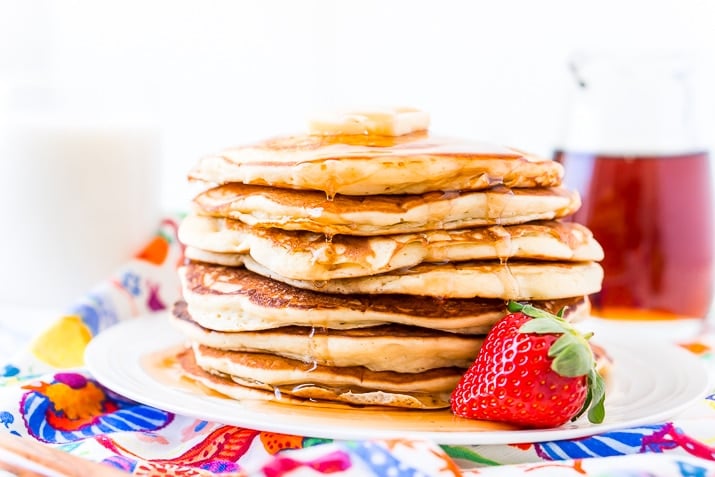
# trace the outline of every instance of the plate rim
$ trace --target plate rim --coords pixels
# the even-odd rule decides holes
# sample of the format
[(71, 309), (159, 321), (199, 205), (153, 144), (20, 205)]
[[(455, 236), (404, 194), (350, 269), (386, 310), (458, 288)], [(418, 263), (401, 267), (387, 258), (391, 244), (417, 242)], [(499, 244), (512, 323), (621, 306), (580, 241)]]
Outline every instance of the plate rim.
[[(687, 368), (688, 379), (686, 389), (687, 393), (678, 404), (630, 420), (609, 422), (573, 428), (463, 431), (436, 431), (385, 429), (352, 429), (342, 426), (333, 426), (327, 429), (320, 426), (256, 420), (250, 416), (225, 419), (212, 413), (202, 412), (201, 408), (192, 409), (180, 404), (180, 400), (201, 399), (201, 404), (222, 407), (239, 407), (241, 402), (192, 394), (187, 391), (166, 387), (160, 395), (143, 394), (138, 390), (128, 386), (101, 365), (102, 359), (123, 335), (137, 336), (132, 331), (141, 331), (159, 340), (149, 345), (147, 339), (135, 340), (135, 346), (120, 351), (129, 353), (128, 359), (116, 361), (124, 371), (143, 382), (155, 386), (163, 386), (141, 367), (141, 357), (187, 341), (170, 323), (166, 311), (124, 320), (101, 332), (90, 341), (85, 350), (85, 367), (99, 383), (116, 393), (140, 403), (180, 415), (262, 431), (341, 440), (411, 438), (429, 440), (445, 445), (480, 445), (532, 443), (581, 438), (619, 429), (630, 428), (662, 422), (676, 415), (705, 396), (709, 387), (709, 375), (703, 363), (694, 355), (674, 344), (651, 343), (658, 346), (658, 356), (669, 354), (681, 361), (689, 361)], [(606, 340), (601, 345), (609, 352), (608, 345), (631, 346), (628, 352), (633, 353), (633, 343), (628, 344), (616, 339)], [(634, 347), (647, 349), (642, 343)], [(666, 345), (668, 351), (663, 352), (662, 345)]]

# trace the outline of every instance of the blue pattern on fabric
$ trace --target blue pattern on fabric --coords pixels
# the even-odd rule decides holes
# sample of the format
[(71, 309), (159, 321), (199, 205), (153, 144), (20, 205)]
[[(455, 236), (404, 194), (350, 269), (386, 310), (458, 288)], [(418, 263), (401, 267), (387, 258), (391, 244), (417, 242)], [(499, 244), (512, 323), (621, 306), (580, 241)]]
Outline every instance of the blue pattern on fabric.
[(708, 477), (708, 469), (700, 466), (694, 465), (690, 463), (681, 461), (676, 461), (676, 464), (680, 473), (682, 477)]
[(123, 288), (131, 295), (136, 297), (140, 295), (142, 291), (141, 284), (141, 277), (137, 274), (133, 272), (126, 272), (122, 277), (121, 283)]
[(11, 424), (14, 422), (14, 417), (12, 413), (6, 411), (2, 411), (1, 413), (0, 411), (0, 424), (1, 424), (7, 429), (9, 429)]
[(137, 465), (137, 461), (123, 456), (116, 455), (103, 459), (102, 463), (122, 471), (129, 473), (133, 473)]
[(0, 371), (0, 377), (13, 377), (17, 376), (21, 372), (19, 368), (13, 365), (9, 364), (6, 364)]
[(97, 382), (75, 373), (57, 373), (52, 381), (33, 384), (26, 387), (29, 391), (24, 395), (20, 407), (25, 426), (29, 434), (44, 442), (61, 444), (108, 433), (130, 431), (151, 431), (163, 428), (173, 420), (174, 414), (128, 400), (100, 386)]
[(385, 448), (373, 442), (352, 442), (348, 444), (349, 450), (356, 455), (377, 475), (381, 477), (426, 477), (424, 473), (400, 461)]
[(88, 298), (87, 302), (81, 303), (77, 305), (70, 310), (70, 314), (76, 315), (80, 316), (83, 322), (90, 330), (94, 337), (101, 331), (108, 328), (118, 321), (116, 312), (106, 298), (96, 294), (90, 294)]
[(604, 433), (589, 437), (570, 441), (555, 441), (535, 444), (537, 454), (542, 458), (549, 460), (563, 460), (594, 457), (598, 456), (602, 457), (635, 454), (641, 451), (643, 436), (647, 436), (662, 429), (662, 424), (652, 426), (644, 426)]

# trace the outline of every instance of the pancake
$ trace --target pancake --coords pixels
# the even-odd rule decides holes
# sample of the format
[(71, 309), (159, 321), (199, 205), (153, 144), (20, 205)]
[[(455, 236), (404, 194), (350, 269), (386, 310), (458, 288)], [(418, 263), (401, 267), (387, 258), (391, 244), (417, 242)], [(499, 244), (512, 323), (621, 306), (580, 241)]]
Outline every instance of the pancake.
[(272, 391), (267, 391), (263, 389), (253, 388), (239, 385), (233, 381), (226, 375), (222, 375), (217, 372), (209, 372), (200, 367), (196, 362), (192, 348), (187, 348), (179, 352), (176, 358), (183, 375), (207, 388), (229, 397), (240, 401), (245, 400), (251, 400), (268, 401), (280, 399), (282, 403), (298, 405), (303, 404), (311, 404), (309, 400), (289, 396), (289, 395), (282, 396), (278, 395)]
[[(358, 393), (350, 392), (338, 392), (334, 389), (305, 385), (300, 385), (276, 390), (257, 387), (255, 381), (251, 382), (221, 372), (216, 369), (207, 370), (199, 366), (191, 348), (187, 348), (178, 355), (177, 359), (184, 376), (226, 396), (241, 401), (257, 400), (278, 402), (293, 405), (307, 405), (342, 409), (354, 407), (347, 404), (359, 404), (363, 407), (379, 409), (385, 406), (424, 409), (443, 408), (445, 399), (443, 393), (417, 393), (374, 391), (362, 390)], [(613, 363), (609, 356), (600, 348), (594, 347), (598, 372), (607, 379)], [(304, 398), (293, 395), (291, 391), (299, 392), (304, 389), (314, 397)], [(316, 398), (316, 387), (319, 391), (320, 398)]]
[(357, 366), (345, 367), (335, 367), (313, 364), (269, 354), (221, 350), (194, 343), (193, 349), (197, 363), (204, 369), (217, 371), (240, 379), (248, 384), (259, 383), (264, 389), (271, 390), (277, 386), (285, 387), (302, 385), (309, 381), (313, 383), (335, 388), (357, 388), (404, 392), (428, 392), (451, 391), (464, 373), (464, 369), (455, 367), (430, 369), (421, 373), (399, 373), (392, 371), (372, 371), (366, 368)]
[(189, 246), (184, 247), (184, 257), (189, 260), (230, 267), (236, 267), (243, 266), (244, 262), (245, 254), (235, 253), (231, 253), (213, 252)]
[(603, 274), (603, 268), (596, 262), (536, 262), (518, 261), (502, 263), (498, 261), (474, 261), (434, 264), (423, 264), (407, 269), (402, 269), (372, 276), (319, 281), (291, 279), (274, 273), (247, 256), (243, 259), (245, 267), (256, 273), (299, 288), (323, 293), (340, 294), (399, 294), (431, 296), (441, 298), (492, 298), (506, 300), (550, 300), (587, 295), (600, 291)]
[(510, 189), (501, 186), (474, 192), (432, 192), (419, 195), (382, 195), (359, 197), (339, 195), (328, 201), (324, 193), (316, 191), (300, 191), (231, 183), (205, 190), (195, 197), (193, 203), (198, 214), (236, 219), (255, 227), (272, 227), (288, 230), (304, 230), (333, 236), (339, 234), (366, 236), (421, 232), (429, 230), (447, 230), (490, 225), (511, 225), (537, 220), (558, 218), (573, 214), (581, 205), (579, 193), (562, 188)]
[[(400, 403), (395, 402), (389, 403), (383, 398), (379, 404), (405, 406), (403, 401), (416, 400), (409, 407), (431, 408), (448, 406), (449, 393), (454, 388), (464, 372), (463, 368), (443, 368), (433, 369), (420, 373), (400, 373), (389, 371), (372, 371), (363, 367), (335, 367), (310, 364), (269, 354), (226, 351), (195, 344), (193, 350), (197, 364), (207, 371), (227, 375), (234, 381), (245, 386), (296, 396), (304, 398), (327, 399), (328, 393), (332, 394), (329, 399), (359, 404), (378, 404), (377, 402), (368, 402), (365, 395), (377, 391), (390, 394), (399, 394)], [(354, 395), (362, 395), (357, 401)], [(424, 404), (425, 397), (429, 404)], [(417, 399), (413, 396), (423, 397)]]
[(374, 275), (427, 262), (443, 262), (497, 259), (504, 260), (513, 258), (568, 261), (597, 261), (603, 259), (603, 250), (586, 227), (572, 222), (546, 221), (508, 226), (494, 226), (446, 231), (434, 230), (420, 233), (367, 237), (337, 235), (328, 240), (320, 233), (251, 227), (237, 220), (195, 215), (189, 215), (182, 222), (179, 229), (179, 238), (186, 247), (186, 256), (191, 259), (231, 266), (243, 265), (243, 254), (249, 253), (255, 261), (274, 272), (285, 277), (306, 280), (326, 280)]
[(452, 138), (431, 136), (423, 131), (395, 137), (372, 135), (345, 135), (327, 136), (302, 134), (272, 138), (254, 144), (230, 148), (219, 153), (202, 157), (189, 173), (189, 179), (221, 184), (233, 182), (293, 189), (318, 190), (329, 196), (336, 195), (420, 194), (431, 191), (476, 190), (501, 185), (512, 188), (533, 187), (554, 187), (560, 185), (563, 175), (563, 166), (552, 160), (538, 157), (515, 149)]
[(380, 409), (390, 408), (433, 409), (448, 407), (449, 393), (420, 393), (390, 392), (362, 389), (355, 391), (308, 384), (286, 388), (274, 388), (270, 390), (257, 387), (255, 382), (248, 383), (244, 380), (215, 370), (207, 370), (198, 365), (191, 348), (181, 352), (177, 358), (184, 376), (206, 387), (239, 401), (256, 400), (279, 402), (283, 404), (316, 406), (343, 409), (355, 408), (355, 404), (361, 408)]
[[(464, 334), (484, 334), (506, 313), (505, 301), (496, 299), (443, 299), (425, 296), (390, 295), (334, 295), (296, 288), (254, 273), (244, 268), (230, 268), (194, 263), (189, 263), (179, 269), (183, 297), (187, 303), (187, 310), (193, 320), (207, 329), (232, 332), (260, 330), (292, 325), (324, 327), (334, 329), (350, 329), (392, 323), (416, 326)], [(533, 305), (554, 313), (565, 308), (565, 318), (575, 321), (588, 316), (590, 308), (588, 300), (584, 296), (560, 300), (532, 301)]]
[(193, 320), (181, 302), (175, 305), (171, 321), (190, 341), (214, 348), (236, 351), (267, 353), (318, 365), (333, 366), (362, 366), (374, 371), (394, 371), (404, 373), (414, 373), (440, 367), (458, 367), (465, 368), (473, 362), (483, 341), (483, 335), (464, 335), (393, 324), (346, 330), (332, 330), (324, 328), (289, 326), (262, 331), (228, 332), (213, 331), (200, 326)]

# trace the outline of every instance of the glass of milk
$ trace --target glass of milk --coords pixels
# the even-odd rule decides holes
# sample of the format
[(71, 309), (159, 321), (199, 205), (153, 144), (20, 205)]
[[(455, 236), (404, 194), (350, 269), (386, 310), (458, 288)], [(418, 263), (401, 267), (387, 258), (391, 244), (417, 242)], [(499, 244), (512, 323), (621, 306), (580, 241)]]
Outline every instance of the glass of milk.
[(159, 192), (160, 137), (157, 128), (135, 122), (76, 119), (38, 115), (21, 117), (4, 115), (0, 121), (0, 303), (59, 309), (69, 305), (133, 256), (152, 235), (159, 222)]

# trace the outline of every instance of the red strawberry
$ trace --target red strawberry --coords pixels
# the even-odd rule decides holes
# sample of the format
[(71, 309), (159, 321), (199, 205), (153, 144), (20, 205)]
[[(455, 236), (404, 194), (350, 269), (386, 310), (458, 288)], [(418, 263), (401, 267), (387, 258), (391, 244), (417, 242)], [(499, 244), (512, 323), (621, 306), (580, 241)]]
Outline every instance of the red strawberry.
[(537, 428), (557, 427), (579, 416), (587, 410), (590, 422), (602, 422), (604, 414), (605, 383), (595, 369), (595, 360), (586, 336), (582, 335), (561, 317), (526, 305), (510, 302), (508, 308), (511, 313), (499, 321), (488, 334), (473, 365), (461, 379), (451, 396), (452, 411), (458, 416), (511, 423), (522, 427)]

